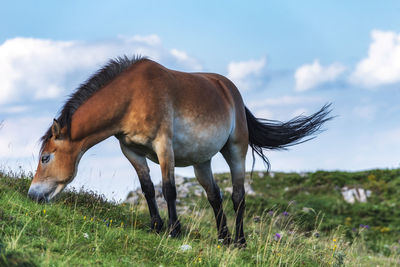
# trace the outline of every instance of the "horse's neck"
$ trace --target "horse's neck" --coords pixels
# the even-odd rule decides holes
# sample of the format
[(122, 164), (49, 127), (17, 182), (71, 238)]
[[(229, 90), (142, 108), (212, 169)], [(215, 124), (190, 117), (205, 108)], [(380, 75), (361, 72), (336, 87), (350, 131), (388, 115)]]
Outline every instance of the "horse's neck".
[(122, 95), (110, 94), (110, 90), (101, 90), (83, 104), (77, 109), (72, 117), (71, 126), (71, 139), (82, 141), (82, 150), (86, 150), (109, 137), (114, 135), (120, 132), (120, 122), (126, 110), (126, 108), (129, 103)]

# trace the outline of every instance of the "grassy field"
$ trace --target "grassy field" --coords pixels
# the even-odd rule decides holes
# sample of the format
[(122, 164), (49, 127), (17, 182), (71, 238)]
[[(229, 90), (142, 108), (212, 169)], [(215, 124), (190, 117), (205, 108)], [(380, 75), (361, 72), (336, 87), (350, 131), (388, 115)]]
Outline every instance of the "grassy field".
[[(277, 173), (272, 177), (264, 173), (255, 173), (250, 181), (257, 195), (247, 197), (247, 210), (244, 227), (248, 243), (247, 249), (238, 249), (221, 245), (216, 238), (216, 229), (212, 211), (204, 197), (188, 197), (179, 205), (187, 205), (190, 211), (180, 215), (184, 233), (178, 239), (169, 238), (165, 230), (162, 234), (151, 233), (148, 227), (149, 216), (143, 200), (136, 206), (106, 202), (101, 196), (88, 192), (65, 192), (52, 204), (36, 204), (25, 197), (31, 180), (23, 174), (0, 173), (0, 266), (282, 266), (398, 266), (400, 262), (400, 197), (400, 170), (392, 170), (375, 170), (352, 173), (341, 172), (289, 173)], [(345, 185), (358, 185), (373, 192), (367, 203), (347, 204), (341, 196), (339, 189)], [(224, 192), (225, 208), (232, 231), (234, 218), (230, 197)], [(229, 175), (220, 173), (216, 178), (224, 191), (229, 186)], [(166, 211), (161, 211), (163, 219), (167, 218)]]

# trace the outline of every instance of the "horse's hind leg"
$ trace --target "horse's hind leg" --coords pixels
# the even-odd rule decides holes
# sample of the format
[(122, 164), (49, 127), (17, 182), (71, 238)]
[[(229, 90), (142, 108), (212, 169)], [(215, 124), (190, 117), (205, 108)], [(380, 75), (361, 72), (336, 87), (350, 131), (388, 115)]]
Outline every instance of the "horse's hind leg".
[(138, 175), (142, 190), (145, 196), (148, 206), (151, 218), (151, 229), (159, 232), (163, 226), (163, 222), (160, 216), (155, 198), (155, 193), (154, 186), (150, 178), (149, 169), (145, 157), (139, 155), (133, 152), (128, 148), (121, 143), (120, 142), (121, 149), (123, 153), (126, 157), (131, 163), (135, 169)]
[(232, 179), (232, 184), (233, 188), (232, 193), (232, 199), (234, 207), (236, 214), (236, 221), (235, 244), (241, 247), (246, 247), (246, 242), (243, 229), (243, 219), (245, 208), (245, 191), (244, 187), (245, 171), (245, 158), (247, 151), (247, 143), (243, 142), (234, 142), (231, 138), (221, 151), (230, 168)]
[(226, 217), (223, 211), (222, 203), (222, 199), (220, 194), (220, 190), (214, 179), (211, 168), (210, 161), (196, 165), (194, 165), (194, 169), (196, 177), (199, 182), (205, 190), (207, 194), (208, 199), (213, 209), (215, 215), (218, 232), (218, 238), (223, 240), (224, 244), (231, 244), (231, 239), (230, 234), (226, 222)]

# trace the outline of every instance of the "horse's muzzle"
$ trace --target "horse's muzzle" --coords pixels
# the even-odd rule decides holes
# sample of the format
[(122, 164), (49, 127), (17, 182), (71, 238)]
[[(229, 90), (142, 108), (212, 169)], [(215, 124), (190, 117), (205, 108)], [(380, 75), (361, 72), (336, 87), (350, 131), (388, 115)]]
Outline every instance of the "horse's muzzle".
[(48, 202), (49, 200), (49, 195), (51, 194), (52, 190), (49, 190), (49, 187), (45, 185), (41, 184), (32, 184), (29, 189), (28, 194), (29, 198), (30, 198), (35, 201), (41, 203)]

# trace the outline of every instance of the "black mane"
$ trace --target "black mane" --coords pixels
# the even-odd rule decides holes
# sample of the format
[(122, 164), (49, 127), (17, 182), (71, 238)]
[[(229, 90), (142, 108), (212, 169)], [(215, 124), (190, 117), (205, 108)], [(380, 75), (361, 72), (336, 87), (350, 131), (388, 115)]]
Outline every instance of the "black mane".
[[(109, 62), (91, 76), (88, 80), (79, 86), (74, 93), (71, 94), (59, 113), (60, 114), (57, 120), (62, 128), (66, 126), (68, 135), (70, 137), (71, 120), (74, 112), (94, 94), (134, 64), (139, 61), (146, 59), (146, 57), (138, 56), (134, 56), (131, 58), (125, 56), (107, 61)], [(42, 151), (46, 142), (52, 137), (51, 126), (40, 139), (42, 143), (41, 150)]]

